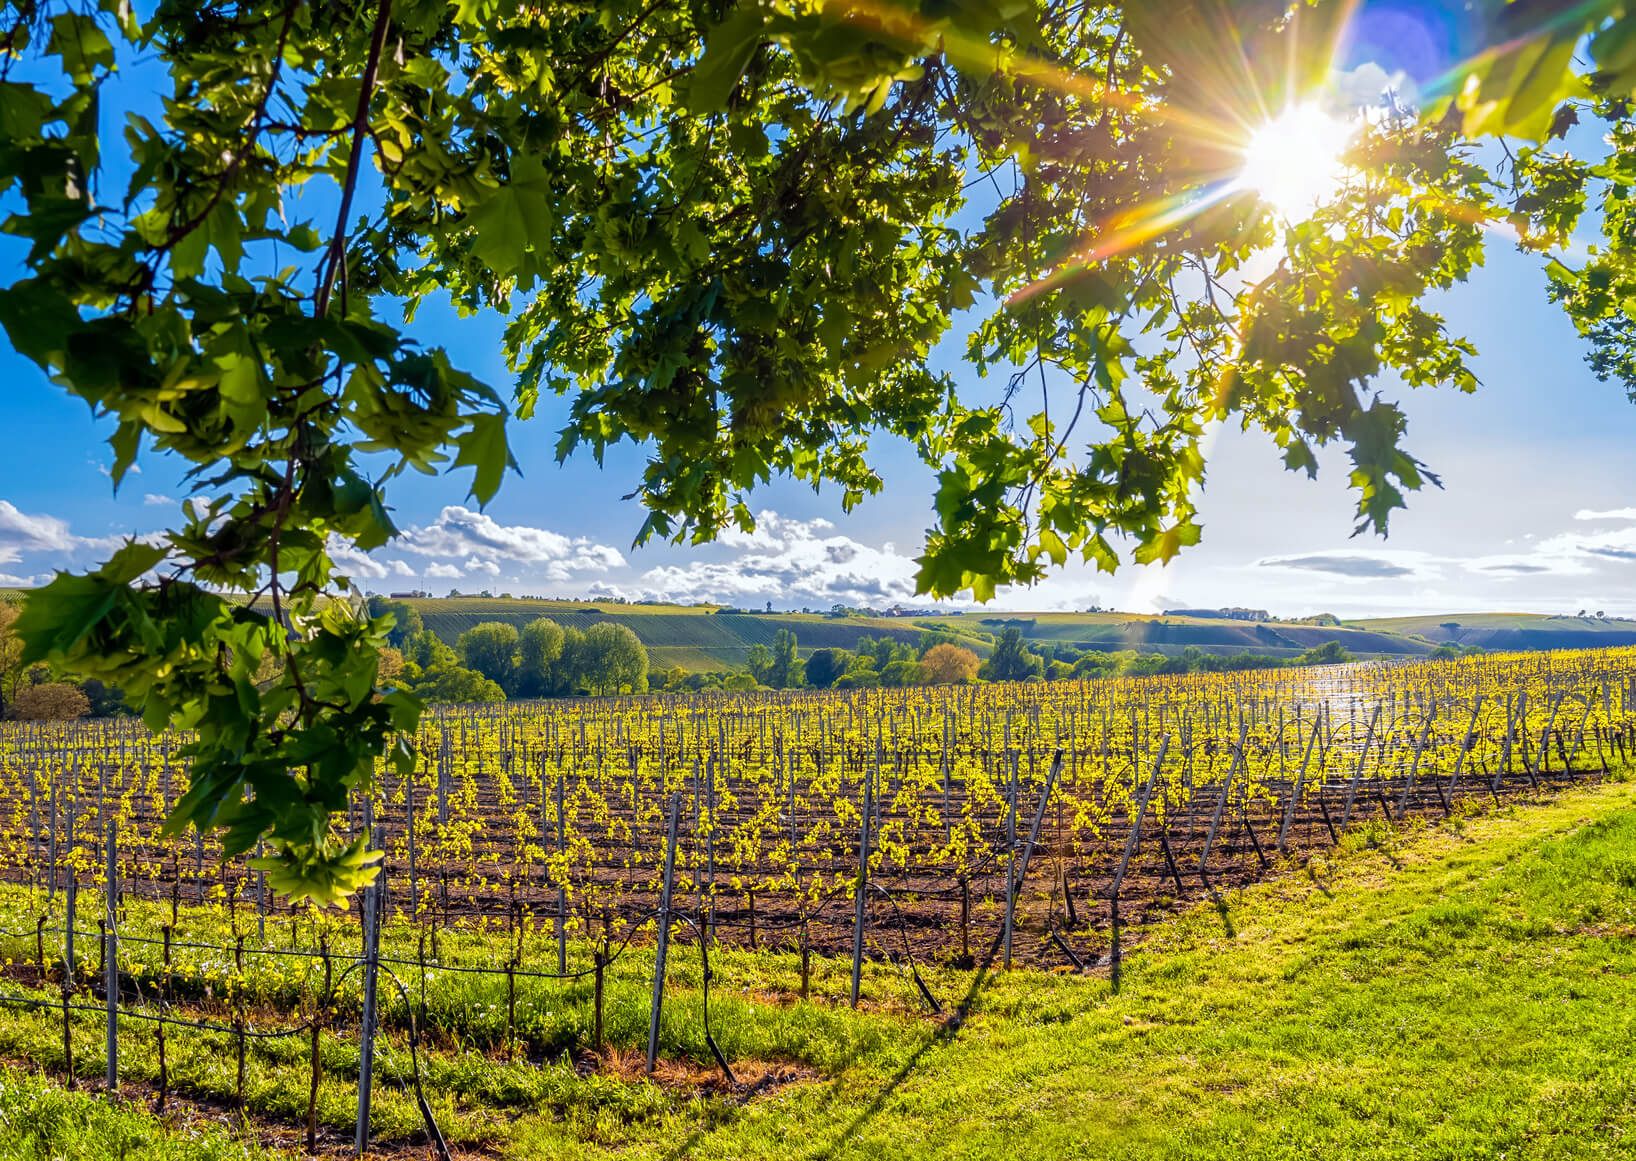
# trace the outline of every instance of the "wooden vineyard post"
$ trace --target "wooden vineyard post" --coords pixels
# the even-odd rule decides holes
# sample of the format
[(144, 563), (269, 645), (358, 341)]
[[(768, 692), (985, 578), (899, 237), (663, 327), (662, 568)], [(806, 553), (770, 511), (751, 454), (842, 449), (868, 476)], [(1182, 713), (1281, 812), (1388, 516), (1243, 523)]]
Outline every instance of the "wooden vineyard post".
[(951, 722), (949, 717), (945, 716), (944, 720), (942, 753), (941, 751), (942, 811), (946, 839), (952, 839), (952, 801), (951, 797), (952, 763), (950, 751), (950, 742)]
[(1443, 806), (1446, 814), (1451, 811), (1455, 792), (1466, 756), (1470, 749), (1483, 700), (1483, 695), (1479, 694), (1474, 703), (1472, 714), (1453, 768), (1448, 784)]
[(1011, 969), (1014, 918), (1017, 851), (1016, 836), (1016, 820), (1018, 789), (1018, 767), (1017, 754), (1013, 750), (1011, 757), (1007, 801), (1006, 839), (1007, 843), (1007, 886), (1002, 934), (1003, 956), (1002, 963), (1005, 970)]
[(715, 862), (716, 812), (715, 778), (716, 758), (714, 754), (706, 757), (705, 770), (706, 787), (705, 806), (707, 821), (705, 829), (706, 862), (703, 901), (703, 929), (700, 934), (702, 940), (709, 942), (714, 939), (716, 881)]
[(70, 1000), (77, 988), (77, 970), (75, 952), (75, 940), (77, 889), (77, 877), (70, 866), (65, 885), (66, 900), (65, 947), (64, 975), (61, 990), (63, 1047), (68, 1089), (74, 1089), (76, 1081), (73, 1059), (70, 1014)]
[(1434, 701), (1423, 725), (1421, 733), (1416, 741), (1407, 778), (1396, 808), (1396, 817), (1400, 822), (1405, 813), (1416, 780), (1424, 749), (1429, 737), (1436, 713), (1436, 702)]
[(1287, 838), (1300, 798), (1312, 754), (1318, 739), (1319, 727), (1316, 722), (1294, 784), (1280, 829), (1276, 851), (1281, 855), (1286, 852)]
[(873, 812), (873, 771), (865, 773), (864, 786), (864, 803), (860, 822), (859, 870), (855, 894), (855, 918), (850, 987), (850, 1005), (855, 1009), (859, 999), (869, 880), (868, 866), (870, 851), (870, 825)]
[(451, 756), (449, 736), (445, 727), (440, 744), (437, 777), (437, 820), (440, 826), (446, 825), (448, 821), (448, 798), (450, 786), (450, 774), (449, 767), (452, 760)]
[(1341, 823), (1342, 832), (1346, 829), (1355, 805), (1357, 791), (1369, 750), (1374, 738), (1375, 728), (1380, 716), (1381, 708), (1377, 702), (1369, 724), (1363, 746), (1359, 754), (1349, 786), (1348, 793)]
[(364, 893), (364, 912), (363, 1006), (360, 1028), (360, 1052), (357, 1115), (355, 1130), (355, 1154), (361, 1157), (368, 1147), (374, 1048), (376, 1030), (380, 916), (379, 897), (385, 878), (384, 868), (374, 884)]
[(1504, 774), (1509, 772), (1512, 754), (1515, 716), (1513, 697), (1508, 693), (1506, 707), (1506, 731), (1502, 740), (1501, 755), (1491, 787), (1491, 791), (1497, 792)]
[(118, 889), (117, 843), (117, 820), (110, 819), (107, 825), (106, 883), (106, 902), (103, 957), (106, 1016), (106, 1088), (109, 1093), (117, 1092), (119, 1087), (118, 1046), (118, 1004), (119, 992), (117, 926)]
[(155, 1029), (159, 1073), (155, 1112), (163, 1112), (168, 1092), (168, 1074), (165, 1029), (165, 1017), (171, 980), (172, 952), (172, 927), (168, 924), (163, 927), (162, 973), (158, 998), (159, 1012)]
[[(1031, 824), (1026, 844), (1022, 849), (1020, 862), (1013, 868), (1008, 868), (1008, 882), (1005, 935), (1006, 939), (1006, 968), (1010, 967), (1010, 947), (1014, 926), (1015, 908), (1018, 897), (1026, 880), (1030, 859), (1039, 839), (1048, 805), (1062, 768), (1064, 753), (1059, 749), (1055, 754), (1040, 801)], [(1015, 814), (1015, 786), (1014, 782), (1012, 813), (1013, 819)]]
[[(559, 877), (557, 885), (557, 907), (554, 922), (558, 956), (558, 973), (565, 976), (567, 972), (566, 936), (567, 886), (565, 880)], [(560, 857), (566, 850), (565, 786), (566, 774), (560, 770), (556, 781), (557, 835), (556, 850)]]
[[(264, 948), (267, 942), (266, 935), (267, 902), (266, 879), (266, 871), (258, 869), (256, 873), (256, 898), (258, 921), (258, 940)], [(263, 850), (263, 844), (257, 843), (256, 853), (259, 858)]]
[(327, 940), (327, 933), (321, 932), (319, 936), (319, 954), (323, 967), (323, 989), (315, 1009), (310, 1030), (309, 1071), (309, 1089), (306, 1116), (306, 1149), (309, 1154), (316, 1152), (317, 1114), (317, 1105), (322, 1069), (320, 1046), (321, 1030), (326, 1019), (331, 999), (332, 969)]
[(30, 834), (28, 850), (29, 881), (30, 887), (37, 887), (41, 863), (42, 829), (39, 798), (39, 784), (33, 766), (27, 766), (25, 771), (29, 794), (29, 822)]
[[(1490, 788), (1492, 793), (1497, 797), (1504, 775), (1510, 771), (1511, 759), (1518, 726), (1525, 725), (1525, 716), (1527, 700), (1527, 693), (1525, 689), (1518, 696), (1514, 713), (1508, 708), (1506, 732), (1502, 747), (1502, 759), (1498, 766)], [(1524, 769), (1532, 776), (1532, 772), (1528, 770), (1526, 749), (1523, 754)]]
[(202, 831), (195, 831), (194, 867), (195, 905), (202, 906), (205, 898), (204, 877), (204, 839)]
[(236, 1076), (235, 1097), (237, 1106), (242, 1110), (245, 1102), (246, 1074), (246, 1053), (244, 975), (243, 952), (245, 937), (239, 934), (235, 941), (235, 981), (233, 1005), (233, 1029), (235, 1036), (236, 1062)]
[(651, 1077), (657, 1062), (663, 995), (671, 918), (671, 908), (681, 797), (680, 792), (674, 792), (671, 799), (667, 831), (666, 853), (656, 940), (654, 977), (650, 1013), (650, 1024), (646, 1062), (646, 1074)]
[(405, 826), (406, 850), (410, 883), (409, 890), (409, 911), (411, 922), (418, 918), (420, 906), (418, 881), (415, 788), (415, 775), (412, 771), (405, 776)]
[(1110, 969), (1112, 986), (1117, 991), (1120, 977), (1120, 927), (1119, 896), (1123, 880), (1138, 844), (1143, 817), (1160, 774), (1169, 743), (1169, 735), (1165, 734), (1161, 738), (1155, 758), (1152, 772), (1141, 792), (1125, 847), (1114, 877), (1110, 896), (1111, 926)]
[(76, 958), (75, 935), (77, 900), (77, 877), (70, 867), (65, 886), (66, 920), (64, 935), (65, 939), (65, 986), (71, 990), (76, 979)]
[(1233, 752), (1228, 773), (1221, 789), (1206, 836), (1199, 865), (1199, 874), (1204, 876), (1210, 852), (1218, 833), (1234, 778), (1243, 762), (1245, 741), (1247, 736), (1248, 724), (1241, 716), (1238, 740)]
[(57, 840), (58, 828), (58, 782), (54, 779), (51, 784), (49, 804), (48, 839), (48, 885), (47, 898), (48, 904), (54, 902), (57, 883), (58, 844)]

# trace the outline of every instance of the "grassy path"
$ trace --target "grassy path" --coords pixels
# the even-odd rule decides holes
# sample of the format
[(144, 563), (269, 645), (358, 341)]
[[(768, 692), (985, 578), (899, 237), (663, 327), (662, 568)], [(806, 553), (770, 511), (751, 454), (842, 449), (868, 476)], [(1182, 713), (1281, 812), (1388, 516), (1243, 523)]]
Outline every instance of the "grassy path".
[[(1636, 1158), (1636, 784), (1614, 783), (1415, 835), (1355, 834), (1358, 849), (1193, 913), (1163, 929), (1130, 958), (1119, 996), (1102, 980), (1021, 972), (988, 980), (959, 1027), (911, 1022), (828, 1080), (793, 1087), (735, 1110), (710, 1102), (681, 1102), (655, 1123), (571, 1128), (545, 1115), (527, 1114), (496, 1129), (498, 1148), (522, 1161), (605, 1156), (800, 1159), (855, 1158)], [(137, 1108), (116, 1109), (0, 1066), (0, 1158), (243, 1157), (256, 1152), (215, 1129), (169, 1130)]]

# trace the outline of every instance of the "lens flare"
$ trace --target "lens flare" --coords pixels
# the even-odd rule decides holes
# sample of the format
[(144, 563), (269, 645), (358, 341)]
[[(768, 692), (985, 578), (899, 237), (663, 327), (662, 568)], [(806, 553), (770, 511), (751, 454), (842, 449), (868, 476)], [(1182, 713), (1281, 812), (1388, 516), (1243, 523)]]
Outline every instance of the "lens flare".
[(1252, 132), (1244, 147), (1242, 164), (1236, 185), (1253, 192), (1287, 222), (1300, 222), (1311, 216), (1320, 205), (1334, 197), (1344, 179), (1345, 170), (1341, 157), (1352, 131), (1348, 124), (1329, 114), (1315, 102), (1291, 106)]

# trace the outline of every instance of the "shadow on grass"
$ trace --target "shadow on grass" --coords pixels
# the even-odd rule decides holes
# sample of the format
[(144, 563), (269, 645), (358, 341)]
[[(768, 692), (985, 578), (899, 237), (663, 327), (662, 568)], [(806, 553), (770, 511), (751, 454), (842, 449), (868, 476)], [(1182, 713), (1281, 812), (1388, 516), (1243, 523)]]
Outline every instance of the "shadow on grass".
[(991, 950), (977, 970), (967, 991), (953, 1011), (913, 1053), (867, 1105), (852, 1120), (829, 1145), (820, 1148), (808, 1155), (816, 1160), (833, 1157), (881, 1112), (887, 1102), (913, 1074), (924, 1057), (934, 1048), (953, 1041), (969, 1016), (972, 1008), (993, 969), (995, 949)]

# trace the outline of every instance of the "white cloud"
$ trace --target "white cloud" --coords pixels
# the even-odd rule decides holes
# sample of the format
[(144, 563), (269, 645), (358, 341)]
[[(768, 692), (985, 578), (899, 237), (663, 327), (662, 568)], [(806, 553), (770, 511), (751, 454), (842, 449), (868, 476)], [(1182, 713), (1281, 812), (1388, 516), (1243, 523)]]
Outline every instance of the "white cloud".
[(734, 531), (721, 537), (721, 545), (741, 551), (730, 560), (664, 566), (648, 570), (625, 595), (684, 603), (704, 600), (731, 603), (773, 601), (779, 605), (800, 604), (826, 606), (838, 603), (874, 606), (927, 601), (914, 595), (915, 562), (888, 543), (876, 548), (842, 535), (822, 535), (834, 529), (828, 520), (799, 521), (766, 510), (757, 514), (757, 528), (751, 533)]
[[(498, 576), (500, 560), (524, 565), (530, 581), (563, 582), (580, 573), (604, 573), (627, 564), (623, 555), (616, 549), (583, 537), (571, 538), (545, 529), (522, 525), (504, 525), (486, 515), (458, 506), (447, 506), (431, 524), (407, 529), (398, 543), (406, 552), (447, 560), (464, 558), (466, 569)], [(427, 571), (428, 576), (443, 575)]]
[(1636, 508), (1629, 507), (1616, 509), (1602, 510), (1582, 509), (1574, 513), (1574, 519), (1578, 521), (1636, 521)]
[(1254, 562), (1256, 567), (1284, 569), (1320, 573), (1347, 581), (1405, 580), (1410, 578), (1427, 579), (1440, 575), (1443, 561), (1426, 553), (1409, 551), (1369, 551), (1345, 550), (1264, 557)]
[(394, 559), (386, 563), (393, 576), (413, 578), (417, 575), (416, 570), (406, 562), (402, 560)]
[(384, 579), (388, 574), (388, 568), (383, 562), (376, 560), (339, 537), (331, 535), (326, 546), (331, 558), (343, 570), (344, 574), (354, 579)]
[(425, 576), (434, 579), (460, 579), (464, 574), (458, 567), (442, 563), (434, 563), (425, 570)]
[[(1636, 523), (1629, 526), (1594, 532), (1567, 531), (1545, 537), (1530, 545), (1526, 553), (1480, 556), (1466, 561), (1466, 569), (1476, 573), (1501, 576), (1580, 577), (1626, 566), (1636, 561)], [(1589, 519), (1625, 519), (1608, 513), (1592, 514)]]
[(0, 563), (14, 563), (25, 553), (48, 552), (67, 553), (81, 546), (82, 540), (71, 533), (67, 523), (55, 517), (24, 514), (8, 501), (0, 500)]
[(177, 502), (174, 498), (167, 495), (156, 493), (146, 493), (143, 498), (143, 506), (158, 507), (174, 506)]

